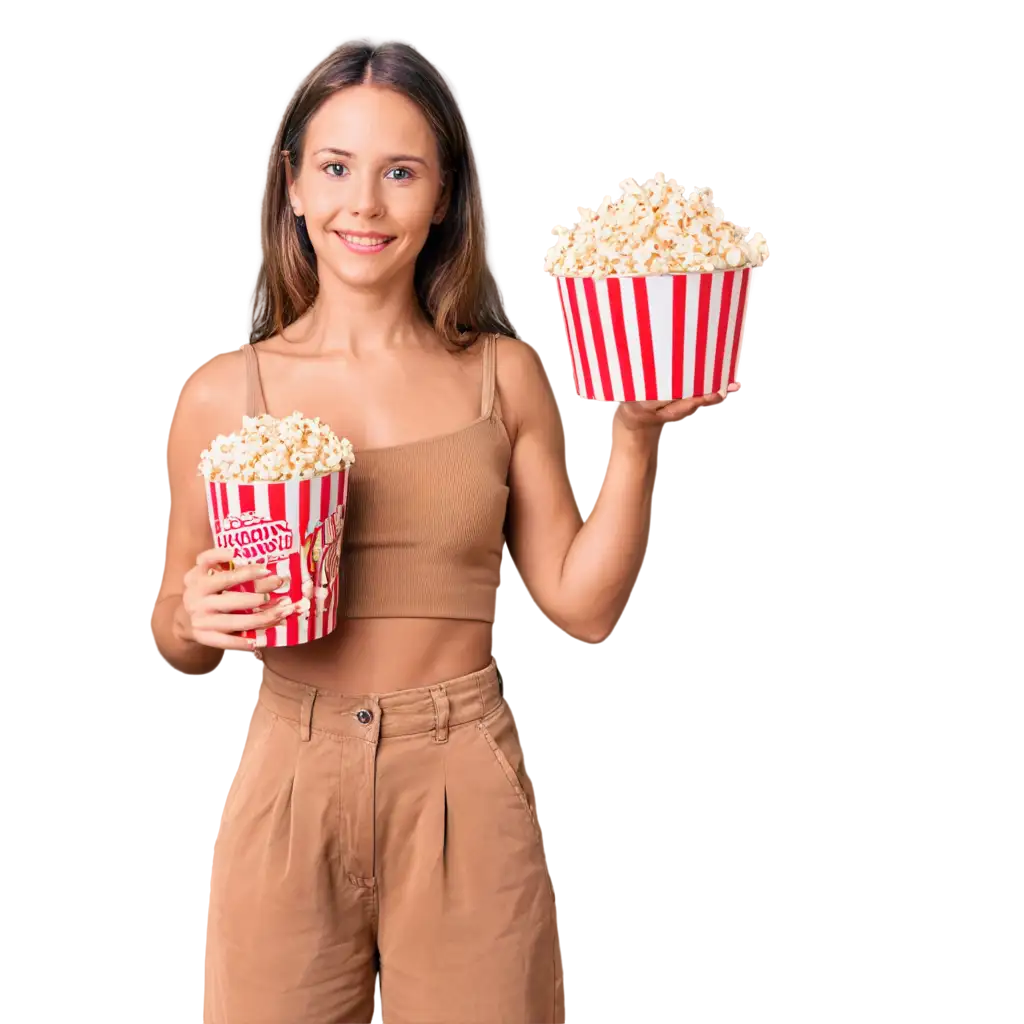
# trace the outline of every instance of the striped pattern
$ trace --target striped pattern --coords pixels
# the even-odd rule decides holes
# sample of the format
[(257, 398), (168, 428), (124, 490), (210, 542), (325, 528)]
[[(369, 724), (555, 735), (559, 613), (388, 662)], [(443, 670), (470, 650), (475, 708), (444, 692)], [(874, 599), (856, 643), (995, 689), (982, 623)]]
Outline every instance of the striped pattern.
[[(268, 646), (291, 646), (317, 639), (336, 628), (342, 534), (348, 495), (349, 469), (305, 480), (248, 483), (206, 482), (208, 510), (215, 546), (232, 546), (236, 559), (267, 565), (273, 572), (290, 576), (287, 590), (275, 592), (275, 596), (289, 596), (294, 602), (302, 599), (304, 586), (329, 587), (329, 593), (319, 612), (314, 598), (306, 615), (289, 615), (281, 625), (265, 630), (241, 630), (237, 634), (250, 639), (265, 631)], [(254, 592), (253, 581), (227, 588), (233, 591)], [(313, 564), (313, 545), (319, 539), (322, 555), (317, 564)], [(248, 609), (237, 614), (251, 614)]]
[(667, 400), (710, 394), (736, 379), (751, 267), (734, 270), (683, 274), (601, 278), (557, 277), (577, 394), (585, 398), (608, 401)]

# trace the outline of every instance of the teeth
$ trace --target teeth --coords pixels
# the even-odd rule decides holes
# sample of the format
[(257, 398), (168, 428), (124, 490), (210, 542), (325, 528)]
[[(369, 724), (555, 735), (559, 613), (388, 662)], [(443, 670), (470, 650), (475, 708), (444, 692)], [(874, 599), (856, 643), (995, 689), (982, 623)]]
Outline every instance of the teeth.
[(370, 241), (352, 236), (343, 234), (341, 234), (341, 237), (352, 244), (359, 245), (366, 247), (372, 247), (380, 244), (389, 239), (379, 239)]

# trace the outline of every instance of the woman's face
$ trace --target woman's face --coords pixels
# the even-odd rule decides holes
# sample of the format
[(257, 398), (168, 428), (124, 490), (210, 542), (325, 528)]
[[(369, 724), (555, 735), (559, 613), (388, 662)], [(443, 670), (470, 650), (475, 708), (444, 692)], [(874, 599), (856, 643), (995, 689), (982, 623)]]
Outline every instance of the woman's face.
[[(306, 228), (317, 256), (320, 276), (326, 267), (346, 282), (360, 287), (384, 283), (402, 271), (411, 271), (432, 225), (443, 219), (442, 184), (436, 142), (427, 120), (413, 101), (389, 89), (368, 84), (345, 88), (324, 102), (307, 127), (300, 171), (288, 192), (295, 214), (304, 216)], [(365, 247), (366, 235), (387, 237), (386, 244)]]

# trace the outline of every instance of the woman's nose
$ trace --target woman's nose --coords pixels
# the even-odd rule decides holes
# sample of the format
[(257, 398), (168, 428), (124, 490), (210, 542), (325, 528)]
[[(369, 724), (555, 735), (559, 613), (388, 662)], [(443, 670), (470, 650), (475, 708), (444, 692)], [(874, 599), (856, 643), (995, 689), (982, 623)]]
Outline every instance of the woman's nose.
[(351, 212), (361, 217), (370, 218), (377, 216), (382, 212), (382, 205), (378, 182), (373, 175), (367, 175), (354, 183), (355, 186), (350, 194), (352, 198)]

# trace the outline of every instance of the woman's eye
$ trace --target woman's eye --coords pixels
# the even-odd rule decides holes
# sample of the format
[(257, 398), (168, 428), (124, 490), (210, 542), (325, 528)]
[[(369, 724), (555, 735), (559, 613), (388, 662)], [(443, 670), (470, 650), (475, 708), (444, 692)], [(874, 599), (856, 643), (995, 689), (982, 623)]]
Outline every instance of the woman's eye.
[[(333, 167), (338, 167), (340, 168), (346, 166), (336, 162), (324, 165), (324, 170)], [(339, 175), (332, 175), (330, 176), (341, 176)]]
[(392, 169), (395, 171), (402, 172), (407, 176), (405, 177), (392, 179), (401, 181), (408, 180), (412, 176), (411, 171), (407, 168), (401, 167)]

